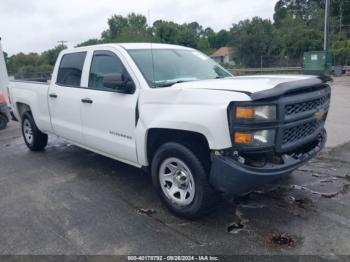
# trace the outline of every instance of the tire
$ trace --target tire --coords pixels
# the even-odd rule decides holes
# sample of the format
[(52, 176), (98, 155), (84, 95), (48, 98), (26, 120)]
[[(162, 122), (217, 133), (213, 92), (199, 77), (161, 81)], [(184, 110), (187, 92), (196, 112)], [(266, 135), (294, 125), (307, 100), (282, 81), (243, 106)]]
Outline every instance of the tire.
[(4, 115), (0, 114), (0, 130), (2, 130), (6, 128), (7, 126), (8, 120)]
[(190, 148), (178, 143), (173, 142), (169, 142), (160, 146), (156, 152), (152, 160), (151, 172), (153, 183), (163, 202), (169, 210), (177, 216), (188, 219), (196, 219), (201, 217), (208, 213), (215, 207), (215, 203), (218, 199), (217, 193), (212, 188), (209, 183), (209, 179), (206, 171), (205, 164), (198, 154), (194, 154), (195, 150), (191, 150)]
[(48, 136), (40, 131), (36, 125), (32, 115), (30, 112), (27, 112), (23, 114), (22, 119), (22, 134), (25, 142), (28, 148), (32, 151), (39, 151), (43, 150), (46, 146), (48, 141)]

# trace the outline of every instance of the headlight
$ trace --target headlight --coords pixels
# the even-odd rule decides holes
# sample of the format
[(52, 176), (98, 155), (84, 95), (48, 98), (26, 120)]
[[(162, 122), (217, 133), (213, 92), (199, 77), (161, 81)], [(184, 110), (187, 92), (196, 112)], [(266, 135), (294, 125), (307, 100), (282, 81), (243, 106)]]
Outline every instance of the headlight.
[(276, 120), (276, 106), (274, 105), (271, 105), (267, 106), (237, 106), (235, 109), (235, 119), (240, 120), (268, 120), (272, 121)]
[(238, 131), (234, 132), (234, 140), (235, 144), (249, 145), (252, 146), (266, 146), (273, 145), (275, 140), (275, 130), (271, 129), (267, 130), (262, 130), (250, 132), (244, 132)]

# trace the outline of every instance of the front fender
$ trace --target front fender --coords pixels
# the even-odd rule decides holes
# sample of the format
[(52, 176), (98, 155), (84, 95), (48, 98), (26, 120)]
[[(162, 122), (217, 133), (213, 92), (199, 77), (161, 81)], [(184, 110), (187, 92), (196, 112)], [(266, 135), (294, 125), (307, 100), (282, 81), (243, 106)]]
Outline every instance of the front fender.
[(206, 138), (210, 149), (214, 150), (228, 148), (232, 146), (230, 136), (227, 117), (227, 110), (226, 106), (220, 106), (211, 107), (200, 105), (162, 105), (160, 109), (158, 104), (157, 107), (160, 113), (156, 114), (153, 112), (156, 110), (149, 105), (144, 110), (140, 112), (140, 118), (136, 127), (136, 140), (138, 151), (138, 159), (141, 164), (146, 166), (148, 165), (147, 156), (147, 135), (149, 130), (153, 128), (171, 129), (178, 130), (189, 131), (201, 134)]

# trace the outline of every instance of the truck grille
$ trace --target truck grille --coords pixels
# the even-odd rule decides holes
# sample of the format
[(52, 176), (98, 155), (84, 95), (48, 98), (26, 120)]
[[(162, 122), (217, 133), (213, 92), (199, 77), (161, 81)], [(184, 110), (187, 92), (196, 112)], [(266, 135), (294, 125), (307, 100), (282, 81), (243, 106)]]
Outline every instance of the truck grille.
[(315, 120), (315, 121), (304, 123), (303, 124), (288, 128), (283, 129), (282, 144), (284, 145), (295, 142), (299, 140), (307, 137), (313, 134), (322, 126), (324, 125), (324, 122)]
[(328, 103), (330, 99), (330, 97), (328, 93), (327, 95), (311, 100), (304, 102), (295, 104), (287, 105), (286, 104), (285, 111), (285, 112), (287, 116), (294, 115), (301, 113), (307, 112), (313, 110), (314, 110)]
[(285, 114), (288, 116), (295, 115), (297, 114), (306, 112), (317, 109), (323, 106), (328, 103), (329, 103), (330, 99), (330, 95), (328, 93), (327, 95), (320, 97), (316, 99), (311, 100), (299, 103), (285, 105)]

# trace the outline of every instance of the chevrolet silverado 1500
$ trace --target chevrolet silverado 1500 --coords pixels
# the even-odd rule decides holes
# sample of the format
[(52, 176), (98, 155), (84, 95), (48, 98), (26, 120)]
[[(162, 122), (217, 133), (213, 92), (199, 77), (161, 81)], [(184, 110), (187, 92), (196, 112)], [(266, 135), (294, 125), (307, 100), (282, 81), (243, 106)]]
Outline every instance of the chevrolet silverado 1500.
[(219, 193), (233, 196), (244, 193), (275, 179), (289, 174), (315, 156), (325, 144), (326, 134), (324, 127), (330, 102), (330, 87), (318, 77), (295, 75), (246, 76), (234, 77), (222, 67), (200, 52), (190, 48), (164, 44), (131, 43), (127, 44), (106, 44), (61, 51), (55, 66), (50, 83), (40, 83), (12, 81), (8, 86), (15, 116), (21, 122), (24, 141), (30, 150), (42, 150), (47, 144), (49, 134), (56, 135), (76, 145), (109, 157), (150, 171), (154, 185), (165, 205), (178, 216), (193, 218), (202, 216), (214, 206)]

